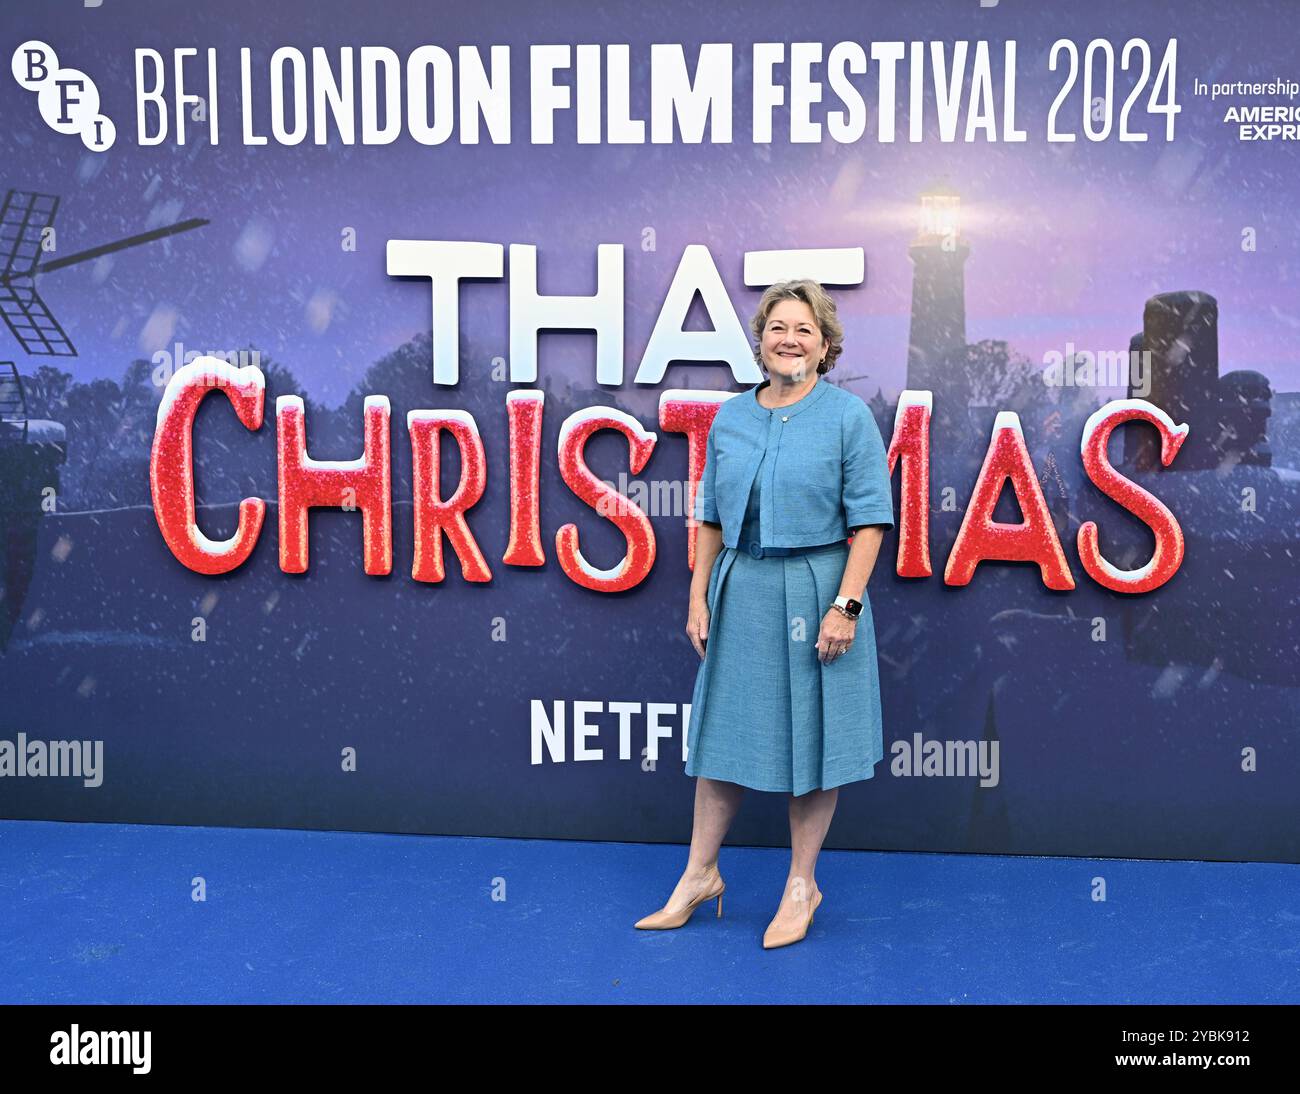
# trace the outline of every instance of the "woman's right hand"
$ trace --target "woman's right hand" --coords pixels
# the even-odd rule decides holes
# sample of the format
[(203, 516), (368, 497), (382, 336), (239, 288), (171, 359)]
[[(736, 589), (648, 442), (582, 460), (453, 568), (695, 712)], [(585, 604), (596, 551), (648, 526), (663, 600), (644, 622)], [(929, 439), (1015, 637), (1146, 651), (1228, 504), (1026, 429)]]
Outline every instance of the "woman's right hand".
[(710, 614), (706, 600), (691, 600), (688, 615), (688, 620), (686, 628), (687, 634), (701, 659), (705, 658), (705, 651), (710, 621)]

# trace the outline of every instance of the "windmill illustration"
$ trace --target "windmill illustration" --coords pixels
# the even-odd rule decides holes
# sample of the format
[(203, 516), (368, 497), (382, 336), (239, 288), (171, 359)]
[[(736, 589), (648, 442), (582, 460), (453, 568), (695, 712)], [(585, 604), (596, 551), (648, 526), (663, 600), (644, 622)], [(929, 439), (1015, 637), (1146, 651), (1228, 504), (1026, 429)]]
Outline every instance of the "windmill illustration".
[(206, 225), (208, 220), (195, 218), (139, 234), (40, 264), (44, 232), (54, 221), (60, 202), (59, 196), (10, 189), (0, 209), (0, 259), (4, 262), (0, 275), (0, 314), (11, 333), (28, 355), (76, 357), (77, 352), (72, 342), (35, 287), (37, 276)]
[[(14, 362), (0, 362), (0, 651), (4, 650), (20, 619), (36, 566), (39, 525), (43, 517), (42, 492), (53, 487), (57, 493), (60, 467), (67, 458), (67, 430), (61, 422), (30, 418), (23, 380)], [(37, 291), (37, 276), (206, 225), (208, 220), (191, 219), (42, 263), (46, 230), (52, 226), (61, 200), (55, 195), (9, 189), (0, 208), (0, 317), (29, 356), (76, 357), (74, 344)]]

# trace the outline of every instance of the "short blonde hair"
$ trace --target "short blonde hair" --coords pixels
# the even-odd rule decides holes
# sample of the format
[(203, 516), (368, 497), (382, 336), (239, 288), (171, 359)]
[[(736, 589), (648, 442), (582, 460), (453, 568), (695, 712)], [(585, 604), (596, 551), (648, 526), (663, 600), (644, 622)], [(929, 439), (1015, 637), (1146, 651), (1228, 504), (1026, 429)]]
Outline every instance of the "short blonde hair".
[(824, 374), (832, 369), (843, 350), (844, 328), (838, 319), (835, 301), (820, 283), (810, 279), (784, 281), (770, 286), (761, 298), (750, 326), (756, 340), (755, 357), (762, 364), (761, 343), (768, 316), (777, 303), (783, 300), (796, 300), (807, 304), (813, 313), (817, 327), (828, 344), (825, 360), (816, 367), (819, 374)]

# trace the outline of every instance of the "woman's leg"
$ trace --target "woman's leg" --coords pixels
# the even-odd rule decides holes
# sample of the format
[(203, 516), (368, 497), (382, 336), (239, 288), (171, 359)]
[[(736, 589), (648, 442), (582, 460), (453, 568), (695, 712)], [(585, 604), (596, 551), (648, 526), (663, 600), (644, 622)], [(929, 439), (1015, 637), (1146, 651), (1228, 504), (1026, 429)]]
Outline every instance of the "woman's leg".
[(670, 912), (684, 907), (702, 891), (709, 891), (716, 887), (719, 874), (717, 863), (720, 847), (742, 801), (744, 786), (698, 776), (692, 838), (687, 866), (665, 907)]
[(828, 790), (815, 790), (798, 797), (791, 795), (789, 809), (791, 832), (791, 863), (785, 891), (776, 917), (777, 921), (798, 922), (807, 918), (809, 903), (816, 889), (815, 868), (817, 859), (834, 814), (838, 798), (838, 787)]

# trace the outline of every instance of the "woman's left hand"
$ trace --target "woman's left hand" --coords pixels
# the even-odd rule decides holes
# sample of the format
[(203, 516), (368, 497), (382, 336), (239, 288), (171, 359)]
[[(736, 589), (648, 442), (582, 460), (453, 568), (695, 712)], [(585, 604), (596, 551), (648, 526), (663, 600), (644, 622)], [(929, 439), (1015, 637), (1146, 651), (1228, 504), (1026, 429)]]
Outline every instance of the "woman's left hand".
[(849, 619), (835, 608), (830, 608), (822, 620), (816, 646), (820, 661), (824, 664), (832, 663), (848, 649), (854, 640), (857, 622)]

